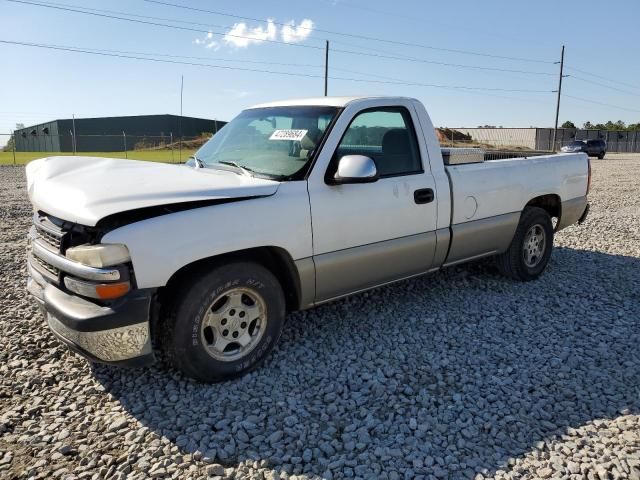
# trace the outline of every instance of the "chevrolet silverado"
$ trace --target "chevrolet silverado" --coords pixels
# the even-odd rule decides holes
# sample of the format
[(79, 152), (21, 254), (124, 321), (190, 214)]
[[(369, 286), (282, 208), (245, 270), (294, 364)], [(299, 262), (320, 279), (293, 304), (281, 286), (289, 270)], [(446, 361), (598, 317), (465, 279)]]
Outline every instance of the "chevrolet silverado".
[(419, 100), (399, 97), (325, 97), (264, 104), (245, 109), (182, 165), (88, 157), (52, 157), (34, 161), (27, 166), (28, 194), (35, 210), (28, 245), (28, 291), (39, 301), (51, 331), (66, 345), (92, 361), (129, 366), (150, 365), (159, 352), (186, 375), (206, 382), (235, 377), (254, 368), (272, 349), (282, 333), (286, 314), (392, 282), (492, 255), (500, 272), (515, 280), (530, 281), (542, 274), (551, 257), (554, 232), (585, 219), (591, 168), (586, 153), (485, 160), (480, 149), (442, 149), (429, 116)]

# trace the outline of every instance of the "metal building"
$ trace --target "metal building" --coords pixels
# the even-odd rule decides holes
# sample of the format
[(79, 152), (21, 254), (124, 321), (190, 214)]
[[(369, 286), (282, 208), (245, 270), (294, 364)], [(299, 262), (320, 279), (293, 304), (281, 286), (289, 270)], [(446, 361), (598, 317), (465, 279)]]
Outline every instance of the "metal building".
[(180, 137), (196, 137), (205, 132), (215, 133), (227, 123), (222, 121), (172, 115), (171, 114), (92, 118), (60, 119), (15, 130), (16, 151), (57, 152), (74, 152), (74, 142), (76, 152), (113, 152), (134, 149), (137, 143), (146, 139), (160, 139), (164, 142), (175, 141)]

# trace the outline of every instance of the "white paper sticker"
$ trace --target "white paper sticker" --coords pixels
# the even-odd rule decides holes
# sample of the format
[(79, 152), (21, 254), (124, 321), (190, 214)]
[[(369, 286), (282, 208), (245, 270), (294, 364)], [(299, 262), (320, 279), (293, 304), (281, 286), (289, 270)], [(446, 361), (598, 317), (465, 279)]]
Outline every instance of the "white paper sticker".
[(280, 129), (274, 131), (268, 140), (284, 140), (301, 141), (305, 136), (309, 130), (295, 129)]

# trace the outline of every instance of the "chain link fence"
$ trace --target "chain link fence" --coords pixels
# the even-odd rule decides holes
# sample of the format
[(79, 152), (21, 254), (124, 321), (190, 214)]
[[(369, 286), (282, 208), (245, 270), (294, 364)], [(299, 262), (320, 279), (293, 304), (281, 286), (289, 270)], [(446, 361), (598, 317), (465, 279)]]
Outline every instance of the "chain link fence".
[(558, 151), (563, 147), (575, 141), (603, 140), (607, 143), (607, 152), (626, 153), (640, 153), (640, 130), (609, 130), (561, 128), (557, 130), (555, 146), (553, 142), (554, 128), (511, 128), (479, 127), (477, 128), (449, 128), (437, 129), (443, 132), (441, 143), (474, 143), (494, 149), (547, 152)]
[[(137, 135), (124, 132), (119, 135), (75, 135), (71, 132), (64, 134), (31, 133), (14, 138), (12, 133), (0, 133), (0, 164), (25, 164), (34, 159), (50, 156), (64, 155), (94, 156), (178, 163), (183, 163), (211, 137), (212, 133), (204, 133), (198, 136), (178, 137), (172, 133), (153, 135)], [(553, 129), (527, 128), (456, 128), (442, 127), (435, 130), (447, 163), (472, 163), (481, 161), (542, 155), (553, 153)], [(603, 139), (607, 142), (607, 152), (640, 152), (640, 131), (617, 131), (558, 129), (555, 150), (576, 140)]]
[(519, 157), (546, 155), (552, 153), (550, 149), (538, 148), (536, 144), (535, 129), (513, 128), (455, 128), (444, 127), (436, 129), (436, 135), (443, 150), (444, 163), (452, 164), (473, 163), (489, 160), (495, 160)]
[(73, 135), (73, 131), (66, 134), (53, 134), (35, 133), (14, 137), (13, 133), (0, 133), (0, 164), (25, 164), (34, 159), (52, 156), (94, 156), (129, 159), (156, 161), (172, 163), (183, 163), (213, 135), (209, 133), (204, 133), (198, 136), (174, 136), (173, 133), (154, 135), (137, 135), (124, 132), (120, 135)]
[[(575, 141), (602, 140), (606, 142), (608, 152), (625, 153), (640, 153), (640, 131), (636, 130), (610, 130), (588, 129), (575, 129), (559, 128), (557, 133), (555, 146), (557, 150)], [(537, 128), (536, 139), (537, 145), (546, 147), (551, 149), (553, 146), (553, 129), (547, 128)]]

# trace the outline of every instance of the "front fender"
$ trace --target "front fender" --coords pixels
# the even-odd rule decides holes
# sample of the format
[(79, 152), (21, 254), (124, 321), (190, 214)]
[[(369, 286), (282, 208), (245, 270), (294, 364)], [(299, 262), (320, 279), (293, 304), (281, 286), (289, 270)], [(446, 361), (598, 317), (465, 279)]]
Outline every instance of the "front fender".
[(128, 246), (138, 288), (152, 288), (164, 286), (175, 272), (184, 266), (205, 258), (236, 251), (265, 246), (281, 247), (295, 260), (312, 257), (311, 220), (306, 181), (284, 182), (275, 195), (176, 212), (128, 224), (113, 230), (103, 236), (102, 243), (121, 243)]

